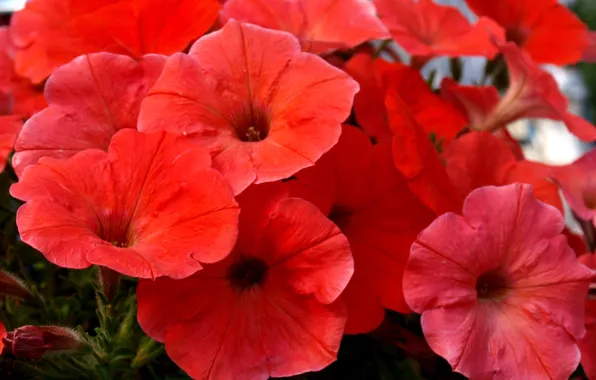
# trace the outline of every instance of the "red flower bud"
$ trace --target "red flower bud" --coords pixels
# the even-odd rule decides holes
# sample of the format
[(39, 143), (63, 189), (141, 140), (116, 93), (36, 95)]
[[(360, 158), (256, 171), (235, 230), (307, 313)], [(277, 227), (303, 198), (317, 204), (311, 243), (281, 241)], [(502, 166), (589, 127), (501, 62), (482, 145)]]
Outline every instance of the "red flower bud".
[(9, 353), (19, 358), (28, 359), (39, 359), (48, 351), (76, 349), (84, 344), (78, 334), (72, 330), (64, 327), (50, 326), (33, 326), (29, 325), (18, 328), (12, 332), (8, 332), (2, 340), (4, 347), (3, 353)]
[(19, 298), (24, 299), (28, 298), (32, 295), (29, 290), (25, 285), (22, 280), (15, 276), (9, 273), (0, 270), (0, 294)]

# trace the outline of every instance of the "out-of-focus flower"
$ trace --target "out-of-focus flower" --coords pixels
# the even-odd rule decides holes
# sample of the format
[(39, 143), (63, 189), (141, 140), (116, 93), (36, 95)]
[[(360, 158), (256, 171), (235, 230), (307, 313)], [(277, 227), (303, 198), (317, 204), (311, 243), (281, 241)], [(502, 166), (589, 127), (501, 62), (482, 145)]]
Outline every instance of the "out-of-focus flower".
[(23, 299), (27, 299), (31, 296), (31, 292), (21, 279), (12, 274), (4, 271), (0, 271), (0, 294), (19, 298)]

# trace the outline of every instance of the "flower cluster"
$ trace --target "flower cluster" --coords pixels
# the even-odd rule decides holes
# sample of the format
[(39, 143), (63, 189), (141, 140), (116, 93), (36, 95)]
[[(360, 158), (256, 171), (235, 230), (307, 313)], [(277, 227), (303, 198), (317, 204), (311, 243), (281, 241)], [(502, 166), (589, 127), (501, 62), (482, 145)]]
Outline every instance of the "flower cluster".
[[(585, 142), (596, 142), (596, 127), (568, 110), (568, 102), (543, 64), (566, 65), (594, 57), (593, 35), (574, 14), (555, 0), (466, 0), (478, 19), (471, 21), (456, 8), (425, 0), (29, 0), (0, 33), (0, 159), (17, 175), (9, 194), (22, 202), (15, 217), (20, 240), (41, 253), (48, 262), (71, 271), (98, 266), (104, 296), (111, 300), (120, 276), (136, 279), (136, 319), (144, 334), (163, 344), (170, 359), (193, 379), (266, 379), (323, 370), (337, 360), (344, 336), (366, 334), (391, 342), (391, 333), (410, 337), (447, 361), (453, 370), (472, 379), (568, 379), (581, 363), (586, 377), (596, 380), (596, 308), (589, 289), (596, 278), (596, 150), (567, 167), (552, 167), (527, 160), (506, 126), (524, 118), (546, 118), (564, 123), (570, 132)], [(79, 332), (58, 326), (23, 326), (2, 334), (3, 356), (37, 360), (50, 351), (78, 350), (89, 345)], [(483, 82), (473, 85), (458, 83), (461, 57), (484, 57), (487, 63)], [(453, 73), (436, 86), (420, 70), (437, 57), (451, 58)], [(0, 293), (21, 298), (37, 298), (19, 278), (0, 272)], [(565, 227), (563, 200), (569, 204), (586, 235), (578, 237)], [(416, 358), (414, 343), (397, 343), (406, 356)]]

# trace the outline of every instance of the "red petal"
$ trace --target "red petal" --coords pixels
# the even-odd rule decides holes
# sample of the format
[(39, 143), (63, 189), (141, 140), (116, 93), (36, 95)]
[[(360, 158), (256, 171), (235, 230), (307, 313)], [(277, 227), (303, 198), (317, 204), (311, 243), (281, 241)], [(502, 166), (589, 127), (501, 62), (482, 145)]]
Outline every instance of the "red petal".
[(15, 142), (23, 125), (22, 119), (18, 116), (0, 116), (0, 172), (4, 170), (8, 157), (13, 150)]

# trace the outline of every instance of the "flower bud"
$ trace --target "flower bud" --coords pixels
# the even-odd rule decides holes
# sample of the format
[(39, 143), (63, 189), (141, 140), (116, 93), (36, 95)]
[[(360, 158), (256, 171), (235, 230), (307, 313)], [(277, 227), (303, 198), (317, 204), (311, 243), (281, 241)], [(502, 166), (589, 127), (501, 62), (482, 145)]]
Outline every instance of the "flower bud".
[(70, 350), (79, 348), (84, 344), (78, 334), (72, 330), (64, 327), (50, 326), (33, 326), (29, 325), (18, 328), (12, 332), (8, 332), (2, 340), (4, 347), (3, 353), (9, 353), (18, 358), (29, 359), (39, 359), (48, 351)]
[(21, 299), (25, 299), (30, 298), (31, 294), (29, 290), (25, 285), (23, 281), (17, 277), (9, 273), (0, 270), (0, 294), (10, 296), (16, 297)]

